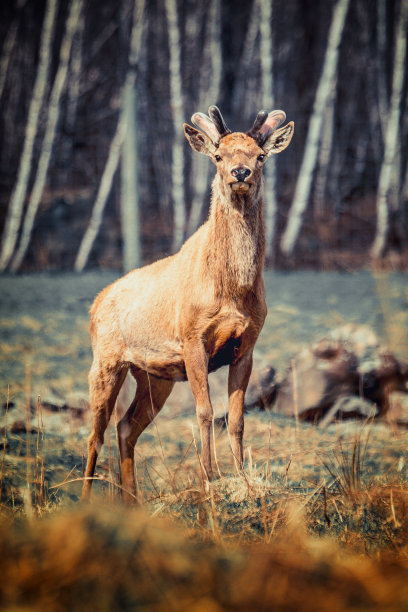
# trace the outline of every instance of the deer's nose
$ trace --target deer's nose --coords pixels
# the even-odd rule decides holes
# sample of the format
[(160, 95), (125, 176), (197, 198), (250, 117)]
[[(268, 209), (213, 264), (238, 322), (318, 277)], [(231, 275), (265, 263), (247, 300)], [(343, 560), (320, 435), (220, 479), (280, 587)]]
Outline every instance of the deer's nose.
[(249, 168), (243, 167), (236, 167), (231, 170), (231, 173), (237, 181), (241, 182), (245, 181), (245, 179), (251, 175), (251, 171)]

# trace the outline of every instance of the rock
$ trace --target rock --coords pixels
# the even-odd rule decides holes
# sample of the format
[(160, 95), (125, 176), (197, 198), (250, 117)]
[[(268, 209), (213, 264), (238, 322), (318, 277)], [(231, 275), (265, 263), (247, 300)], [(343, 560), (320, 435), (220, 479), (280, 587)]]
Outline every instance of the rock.
[[(266, 365), (262, 363), (260, 368), (260, 362), (255, 361), (255, 366), (253, 369), (245, 396), (245, 412), (259, 408), (263, 409), (269, 406), (274, 401), (277, 387), (275, 377), (276, 372), (274, 368)], [(224, 409), (222, 415), (214, 417), (214, 426), (218, 429), (225, 429), (228, 423), (228, 414)], [(225, 402), (224, 407), (228, 404)]]
[(273, 410), (284, 416), (298, 416), (303, 419), (319, 419), (335, 403), (339, 396), (352, 395), (358, 392), (358, 375), (357, 371), (358, 361), (354, 353), (348, 350), (341, 341), (328, 338), (324, 338), (298, 354), (292, 361), (288, 373), (279, 385), (275, 404)]
[(251, 376), (245, 396), (245, 408), (248, 410), (259, 407), (264, 408), (270, 405), (274, 400), (277, 388), (275, 377), (277, 371), (271, 366), (265, 364), (260, 368), (259, 366), (254, 368)]
[(2, 403), (1, 405), (1, 409), (5, 412), (9, 410), (11, 410), (15, 408), (16, 406), (15, 402), (10, 400), (10, 401)]
[(371, 357), (371, 359), (363, 360), (359, 366), (359, 373), (361, 382), (362, 394), (368, 399), (377, 404), (381, 414), (385, 414), (389, 410), (390, 406), (389, 398), (392, 393), (397, 392), (406, 392), (406, 384), (408, 380), (408, 364), (398, 360), (390, 351), (383, 349), (378, 349)]
[(378, 347), (379, 343), (378, 339), (375, 333), (369, 326), (361, 325), (346, 324), (346, 325), (336, 328), (327, 335), (334, 340), (337, 340), (344, 344), (348, 345), (349, 349), (356, 355), (359, 360), (362, 360), (369, 351), (374, 350)]
[(323, 428), (327, 426), (336, 419), (357, 418), (373, 418), (378, 415), (379, 411), (376, 405), (362, 398), (352, 395), (345, 395), (339, 397), (325, 414), (319, 423), (319, 427)]
[[(41, 409), (45, 411), (54, 412), (59, 412), (65, 409), (65, 405), (64, 401), (56, 397), (48, 396), (47, 399), (41, 399)], [(32, 405), (31, 409), (34, 413), (34, 406)]]
[(37, 428), (29, 424), (22, 420), (17, 420), (12, 423), (10, 430), (11, 433), (16, 434), (36, 433), (38, 432)]
[(408, 427), (408, 394), (401, 392), (395, 391), (390, 394), (388, 400), (388, 410), (385, 416), (386, 422), (391, 425), (397, 425), (401, 426)]
[(386, 414), (390, 408), (390, 396), (395, 393), (407, 394), (408, 364), (399, 360), (388, 350), (379, 346), (377, 338), (373, 331), (367, 326), (346, 325), (333, 331), (326, 337), (300, 352), (292, 361), (288, 372), (278, 387), (274, 409), (279, 414), (317, 420), (324, 418), (323, 424), (327, 424), (334, 418), (340, 415), (344, 417), (364, 417)]
[(357, 326), (349, 324), (331, 331), (330, 336), (343, 342), (346, 347), (356, 355), (358, 360), (359, 390), (364, 397), (377, 405), (381, 414), (386, 413), (389, 407), (389, 395), (396, 391), (405, 393), (408, 379), (408, 363), (398, 360), (387, 348), (381, 347), (375, 333), (367, 326)]
[[(74, 417), (82, 417), (84, 413), (89, 407), (89, 402), (84, 396), (78, 393), (70, 393), (65, 399), (55, 396), (48, 395), (45, 399), (41, 399), (41, 408), (46, 411), (55, 413), (62, 412), (71, 412)], [(34, 409), (32, 406), (32, 412)]]
[(79, 393), (72, 393), (66, 396), (66, 402), (64, 406), (64, 409), (69, 411), (74, 417), (78, 418), (82, 418), (89, 409), (89, 403), (88, 399)]

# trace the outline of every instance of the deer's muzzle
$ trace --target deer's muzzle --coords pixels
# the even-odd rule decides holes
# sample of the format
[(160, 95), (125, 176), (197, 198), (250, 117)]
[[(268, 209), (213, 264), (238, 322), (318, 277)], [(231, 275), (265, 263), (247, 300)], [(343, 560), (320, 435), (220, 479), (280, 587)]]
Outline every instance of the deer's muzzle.
[(242, 182), (243, 182), (251, 175), (251, 171), (249, 168), (243, 167), (236, 167), (231, 170), (231, 173), (237, 181)]

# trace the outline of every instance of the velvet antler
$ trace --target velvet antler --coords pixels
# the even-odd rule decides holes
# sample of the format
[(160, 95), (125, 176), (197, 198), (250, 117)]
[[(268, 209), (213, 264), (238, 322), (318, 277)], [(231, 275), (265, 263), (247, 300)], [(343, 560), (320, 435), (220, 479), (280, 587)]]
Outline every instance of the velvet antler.
[(251, 129), (246, 133), (255, 140), (261, 148), (271, 133), (277, 129), (284, 121), (286, 118), (285, 112), (280, 110), (273, 110), (269, 114), (265, 111), (260, 111), (257, 116)]

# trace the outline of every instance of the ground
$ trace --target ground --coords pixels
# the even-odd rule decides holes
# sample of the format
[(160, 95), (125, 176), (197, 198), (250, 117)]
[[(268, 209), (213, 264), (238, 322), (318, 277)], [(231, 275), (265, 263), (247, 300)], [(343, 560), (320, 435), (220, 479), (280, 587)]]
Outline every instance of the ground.
[[(371, 555), (385, 550), (407, 560), (408, 528), (407, 519), (408, 433), (381, 422), (352, 421), (332, 424), (323, 428), (274, 415), (273, 411), (254, 411), (245, 416), (245, 473), (240, 476), (235, 475), (226, 428), (214, 431), (215, 468), (218, 478), (209, 486), (202, 480), (198, 455), (199, 439), (192, 401), (186, 383), (179, 383), (156, 421), (142, 435), (135, 450), (140, 501), (150, 515), (169, 516), (188, 528), (189, 536), (215, 540), (216, 546), (253, 541), (275, 546), (278, 536), (303, 525), (308, 535), (332, 537), (336, 545), (349, 546), (358, 554)], [(1, 332), (0, 377), (2, 438), (1, 496), (3, 515), (53, 514), (55, 509), (77, 513), (87, 436), (90, 431), (90, 415), (83, 400), (87, 393), (87, 374), (91, 360), (87, 313), (95, 294), (116, 277), (112, 272), (1, 277)], [(370, 326), (397, 357), (408, 360), (408, 280), (402, 273), (375, 274), (365, 270), (351, 274), (330, 272), (265, 273), (269, 316), (256, 348), (258, 362), (272, 364), (282, 376), (293, 354), (332, 329), (348, 323)], [(118, 475), (115, 431), (112, 423), (96, 469), (101, 481), (94, 484), (95, 499), (112, 507), (118, 502)], [(217, 415), (225, 411), (222, 374), (211, 378)], [(82, 533), (94, 533), (93, 519), (79, 512)], [(305, 543), (302, 564), (310, 551)], [(111, 519), (95, 518), (106, 526)], [(177, 542), (185, 552), (191, 545)], [(122, 547), (123, 533), (117, 546)]]

